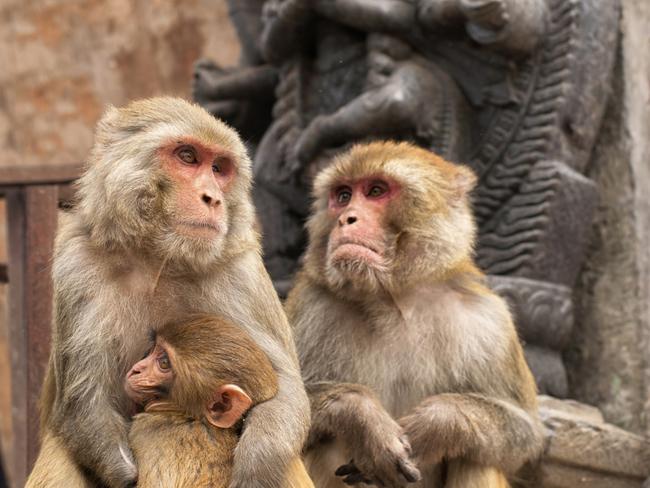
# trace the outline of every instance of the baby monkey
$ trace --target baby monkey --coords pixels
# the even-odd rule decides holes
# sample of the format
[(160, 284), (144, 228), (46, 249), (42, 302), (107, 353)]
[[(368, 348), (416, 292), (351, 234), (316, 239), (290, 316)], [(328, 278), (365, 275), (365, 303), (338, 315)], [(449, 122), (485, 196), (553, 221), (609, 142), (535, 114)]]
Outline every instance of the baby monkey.
[[(268, 358), (245, 331), (222, 318), (208, 315), (194, 315), (188, 321), (167, 323), (155, 336), (155, 344), (147, 356), (133, 366), (127, 375), (125, 383), (126, 393), (142, 413), (135, 414), (128, 439), (138, 467), (138, 487), (225, 488), (229, 485), (237, 442), (244, 415), (250, 408), (275, 396), (278, 389), (278, 378)], [(301, 461), (297, 459), (290, 466), (286, 486), (295, 487), (313, 487)]]

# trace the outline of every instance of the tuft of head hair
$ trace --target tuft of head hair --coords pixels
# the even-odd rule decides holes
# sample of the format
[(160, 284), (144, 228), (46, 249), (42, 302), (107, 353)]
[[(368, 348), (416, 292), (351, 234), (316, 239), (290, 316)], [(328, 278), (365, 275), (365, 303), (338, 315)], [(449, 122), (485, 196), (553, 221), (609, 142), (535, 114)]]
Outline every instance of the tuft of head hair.
[(475, 240), (476, 230), (469, 195), (476, 183), (476, 177), (469, 167), (449, 162), (430, 151), (406, 142), (382, 141), (356, 145), (336, 158), (316, 176), (314, 181), (312, 215), (307, 224), (310, 242), (305, 258), (306, 268), (312, 278), (347, 294), (354, 283), (346, 277), (355, 273), (334, 273), (327, 269), (326, 251), (328, 239), (334, 223), (328, 209), (330, 192), (338, 185), (364, 178), (388, 178), (401, 188), (398, 200), (387, 209), (385, 227), (387, 238), (394, 241), (385, 269), (365, 270), (365, 278), (360, 272), (355, 278), (366, 291), (401, 289), (408, 283), (433, 275), (441, 275), (471, 256)]
[(78, 214), (96, 246), (110, 250), (154, 248), (164, 237), (166, 230), (166, 197), (172, 190), (172, 186), (160, 167), (157, 152), (162, 145), (177, 137), (191, 136), (211, 144), (217, 144), (230, 150), (234, 156), (237, 177), (230, 192), (232, 196), (228, 201), (228, 211), (235, 225), (228, 231), (235, 239), (250, 235), (250, 228), (254, 221), (254, 212), (250, 195), (252, 180), (252, 165), (245, 147), (235, 130), (212, 116), (199, 106), (179, 98), (169, 97), (157, 97), (135, 101), (122, 108), (109, 107), (97, 124), (94, 145), (84, 173), (78, 184), (79, 206)]
[(196, 418), (200, 417), (215, 391), (224, 384), (235, 384), (244, 390), (255, 404), (265, 401), (276, 395), (278, 387), (278, 379), (268, 357), (245, 331), (223, 318), (206, 314), (195, 314), (182, 321), (171, 322), (164, 325), (159, 331), (157, 335), (173, 348), (172, 367), (174, 374), (174, 383), (170, 397), (170, 401), (184, 410), (190, 415)]

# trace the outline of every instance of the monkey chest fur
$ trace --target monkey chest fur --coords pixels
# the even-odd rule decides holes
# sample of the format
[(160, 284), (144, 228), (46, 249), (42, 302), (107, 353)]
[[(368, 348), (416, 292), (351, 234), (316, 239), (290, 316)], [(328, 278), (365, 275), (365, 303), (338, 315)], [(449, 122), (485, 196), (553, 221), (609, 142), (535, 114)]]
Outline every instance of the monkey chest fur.
[[(471, 296), (444, 288), (426, 287), (410, 296), (395, 300), (392, 304), (363, 307), (337, 302), (325, 303), (318, 316), (299, 320), (296, 334), (303, 375), (306, 383), (324, 381), (364, 384), (376, 393), (385, 409), (396, 419), (408, 414), (421, 402), (432, 395), (450, 392), (479, 392), (499, 388), (494, 382), (510, 339), (503, 331), (502, 322), (507, 319), (507, 310), (490, 296)], [(337, 467), (349, 461), (344, 448), (337, 439), (310, 452), (307, 459), (311, 473), (333, 473)], [(440, 466), (421, 467), (423, 480), (411, 486), (421, 488), (439, 488), (443, 484)], [(318, 487), (339, 488), (346, 486), (334, 475), (315, 481)]]
[(134, 418), (129, 436), (129, 440), (139, 471), (138, 488), (174, 487), (179, 488), (226, 488), (230, 481), (237, 437), (234, 432), (211, 428), (198, 421), (155, 414), (143, 413)]
[(398, 418), (408, 413), (428, 396), (448, 392), (480, 392), (492, 383), (491, 378), (502, 356), (507, 353), (508, 340), (498, 322), (504, 318), (495, 315), (491, 297), (469, 297), (446, 289), (426, 288), (415, 295), (389, 305), (368, 309), (350, 304), (331, 306), (320, 320), (296, 331), (302, 370), (306, 382), (325, 381), (360, 383), (373, 389), (391, 415)]

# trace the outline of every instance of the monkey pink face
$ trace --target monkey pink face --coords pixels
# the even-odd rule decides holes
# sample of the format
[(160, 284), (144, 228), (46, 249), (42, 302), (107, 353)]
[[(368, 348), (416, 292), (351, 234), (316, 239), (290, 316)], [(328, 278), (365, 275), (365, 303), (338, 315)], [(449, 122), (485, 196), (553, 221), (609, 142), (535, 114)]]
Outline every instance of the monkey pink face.
[(333, 214), (336, 222), (330, 236), (328, 246), (328, 259), (331, 263), (344, 262), (361, 262), (378, 268), (385, 264), (387, 235), (386, 228), (386, 215), (388, 207), (397, 197), (400, 191), (399, 187), (395, 182), (383, 177), (361, 179), (350, 182), (343, 182), (333, 187), (329, 197), (329, 212)]
[(160, 339), (158, 339), (152, 351), (143, 359), (135, 364), (127, 374), (125, 385), (125, 390), (128, 397), (137, 405), (144, 406), (154, 400), (167, 397), (171, 387), (173, 379), (173, 373), (171, 360), (169, 354), (169, 347)]
[(175, 196), (173, 222), (174, 230), (179, 234), (194, 238), (213, 239), (226, 233), (228, 226), (225, 198), (234, 179), (236, 170), (232, 153), (215, 144), (208, 144), (193, 137), (182, 137), (171, 141), (162, 147), (160, 155), (163, 163), (163, 168), (174, 184)]

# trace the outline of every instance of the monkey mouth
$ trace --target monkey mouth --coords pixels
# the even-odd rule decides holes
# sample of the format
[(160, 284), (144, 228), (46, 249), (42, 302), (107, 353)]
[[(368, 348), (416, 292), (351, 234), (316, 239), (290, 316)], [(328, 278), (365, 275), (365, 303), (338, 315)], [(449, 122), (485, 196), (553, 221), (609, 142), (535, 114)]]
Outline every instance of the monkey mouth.
[(192, 231), (190, 232), (209, 233), (211, 234), (220, 232), (220, 226), (213, 221), (201, 220), (183, 220), (178, 222), (177, 221), (177, 226)]
[(382, 254), (378, 248), (372, 245), (362, 241), (350, 239), (340, 239), (332, 251), (331, 256), (334, 261), (348, 261), (352, 260), (356, 261), (361, 260), (374, 264), (383, 264), (383, 258)]

